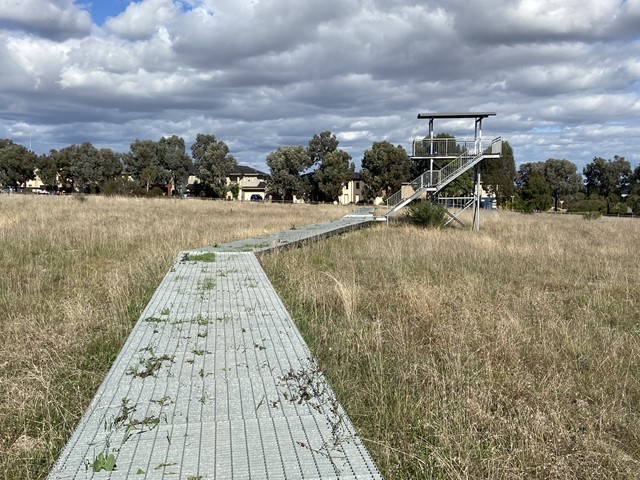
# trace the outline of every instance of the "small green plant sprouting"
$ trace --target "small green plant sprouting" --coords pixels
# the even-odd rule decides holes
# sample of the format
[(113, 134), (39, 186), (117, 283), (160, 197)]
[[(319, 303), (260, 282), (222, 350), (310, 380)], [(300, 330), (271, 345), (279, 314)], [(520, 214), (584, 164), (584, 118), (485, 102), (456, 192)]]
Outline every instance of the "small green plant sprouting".
[(251, 244), (246, 244), (242, 246), (241, 251), (245, 252), (249, 252), (254, 250), (257, 249), (265, 248), (270, 246), (269, 242), (259, 242), (261, 243)]
[[(114, 418), (112, 422), (112, 426), (117, 430), (121, 426), (129, 419), (131, 414), (136, 410), (136, 406), (129, 406), (130, 399), (127, 397), (123, 397), (121, 400), (120, 411), (118, 415)], [(104, 426), (107, 428), (107, 425)]]
[(175, 462), (171, 462), (173, 463), (162, 463), (153, 468), (155, 469), (153, 470), (159, 470), (164, 468), (179, 465)]
[(299, 370), (291, 370), (283, 376), (279, 377), (279, 386), (285, 389), (281, 394), (288, 402), (299, 405), (306, 404), (325, 416), (327, 423), (331, 429), (331, 437), (317, 448), (303, 442), (297, 441), (298, 445), (326, 457), (338, 468), (334, 461), (334, 457), (345, 454), (343, 444), (350, 441), (353, 437), (345, 421), (344, 415), (334, 394), (330, 391), (323, 372), (318, 364), (313, 358), (309, 358), (306, 364), (303, 364)]
[(203, 252), (205, 253), (195, 254), (185, 253), (182, 258), (180, 262), (215, 262), (216, 256), (214, 252)]
[(208, 334), (208, 333), (205, 329), (205, 331), (198, 332), (197, 337), (200, 338), (206, 338)]
[(209, 291), (214, 289), (215, 287), (215, 280), (212, 278), (207, 278), (198, 283), (198, 288), (203, 291)]
[(123, 443), (127, 441), (132, 435), (136, 434), (140, 434), (151, 431), (158, 427), (162, 418), (166, 422), (166, 414), (162, 413), (157, 416), (150, 415), (142, 419), (130, 419), (128, 423), (125, 426), (125, 436)]
[(144, 319), (144, 322), (151, 323), (160, 323), (164, 321), (164, 320), (157, 317), (152, 316)]
[(211, 292), (215, 287), (215, 280), (212, 278), (206, 278), (198, 282), (197, 291), (199, 294), (200, 301), (204, 301), (205, 297), (205, 292)]
[(194, 349), (196, 348), (192, 349), (192, 353), (197, 356), (202, 356), (206, 354), (210, 354), (211, 352), (204, 349)]
[(136, 472), (137, 475), (145, 474), (147, 473), (143, 470), (144, 469), (138, 468)]
[(165, 307), (161, 310), (160, 314), (163, 316), (169, 315), (170, 311), (171, 310), (167, 307)]
[(113, 454), (109, 454), (105, 456), (105, 454), (101, 452), (97, 456), (94, 461), (92, 465), (94, 472), (99, 472), (102, 470), (109, 471), (113, 471), (116, 466), (116, 462), (115, 458)]
[(202, 326), (209, 325), (207, 324), (211, 323), (209, 319), (204, 316), (200, 315), (198, 315), (192, 319), (192, 323)]
[(133, 378), (139, 377), (140, 378), (145, 378), (151, 376), (155, 376), (157, 372), (162, 366), (163, 362), (167, 362), (174, 363), (175, 359), (175, 355), (169, 355), (165, 354), (159, 357), (153, 356), (147, 359), (140, 359), (141, 368), (134, 366), (130, 367), (126, 373), (133, 376)]
[(156, 400), (151, 398), (150, 402), (153, 403), (160, 405), (162, 407), (167, 406), (174, 403), (172, 399), (168, 396), (164, 396)]
[(203, 480), (203, 477), (199, 475), (198, 476), (192, 475), (187, 477), (187, 480)]

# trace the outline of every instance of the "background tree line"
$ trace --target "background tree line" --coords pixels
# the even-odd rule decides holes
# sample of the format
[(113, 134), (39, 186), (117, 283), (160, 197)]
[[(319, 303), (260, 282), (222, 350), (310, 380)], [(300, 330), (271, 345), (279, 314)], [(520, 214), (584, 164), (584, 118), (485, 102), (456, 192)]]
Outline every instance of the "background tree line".
[(108, 148), (98, 149), (88, 142), (63, 148), (39, 156), (10, 140), (0, 140), (0, 184), (17, 188), (38, 175), (42, 182), (51, 191), (63, 190), (67, 192), (100, 193), (130, 195), (161, 195), (169, 191), (184, 190), (191, 168), (196, 167), (203, 191), (211, 196), (221, 196), (225, 194), (226, 178), (238, 165), (224, 142), (216, 140), (214, 135), (198, 134), (191, 148), (192, 156), (187, 155), (184, 139), (177, 136), (163, 137), (158, 141), (137, 139), (131, 143), (129, 153), (117, 153)]
[[(64, 191), (97, 192), (131, 195), (160, 195), (169, 191), (184, 191), (190, 173), (194, 167), (200, 182), (193, 193), (211, 197), (224, 197), (228, 189), (227, 178), (237, 167), (237, 162), (226, 144), (213, 135), (199, 133), (191, 147), (191, 157), (187, 153), (184, 139), (175, 135), (157, 140), (133, 140), (127, 153), (115, 152), (108, 148), (97, 148), (87, 142), (38, 155), (8, 139), (0, 140), (0, 185), (17, 187), (37, 176), (54, 191), (61, 184)], [(597, 156), (579, 173), (575, 164), (569, 160), (550, 158), (544, 161), (521, 164), (517, 172), (513, 150), (507, 141), (503, 141), (502, 156), (497, 159), (486, 159), (481, 163), (483, 188), (503, 207), (528, 211), (543, 211), (552, 208), (573, 211), (599, 211), (603, 213), (640, 213), (640, 165), (632, 171), (629, 161), (620, 155), (608, 160)], [(269, 168), (267, 193), (275, 198), (290, 200), (296, 197), (314, 201), (334, 201), (338, 199), (346, 182), (354, 178), (355, 166), (349, 153), (339, 147), (339, 141), (329, 130), (313, 136), (306, 146), (282, 146), (267, 155), (266, 163)], [(417, 177), (429, 167), (419, 160), (412, 160), (402, 146), (379, 140), (365, 151), (361, 163), (360, 178), (365, 187), (363, 200), (371, 201), (377, 197), (385, 198), (400, 189), (402, 183)], [(451, 196), (469, 195), (474, 189), (470, 171), (449, 184), (443, 194)], [(435, 138), (448, 140), (452, 153), (456, 148), (456, 137), (440, 132)]]
[(616, 155), (613, 159), (595, 158), (583, 168), (582, 175), (578, 173), (576, 165), (568, 160), (551, 158), (543, 162), (524, 163), (519, 168), (516, 179), (516, 196), (514, 200), (515, 208), (527, 211), (544, 211), (552, 208), (576, 212), (595, 211), (608, 214), (625, 214), (630, 212), (640, 215), (640, 165), (632, 171), (630, 163), (624, 157)]

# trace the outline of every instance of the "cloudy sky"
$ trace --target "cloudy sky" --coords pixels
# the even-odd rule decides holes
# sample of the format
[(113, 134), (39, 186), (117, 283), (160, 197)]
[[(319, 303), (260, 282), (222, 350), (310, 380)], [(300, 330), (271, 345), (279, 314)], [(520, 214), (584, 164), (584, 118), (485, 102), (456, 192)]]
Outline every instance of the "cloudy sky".
[[(426, 134), (428, 123), (415, 118), (419, 112), (493, 111), (498, 114), (484, 122), (485, 138), (500, 135), (512, 144), (517, 163), (566, 157), (581, 168), (596, 156), (624, 155), (635, 167), (640, 161), (640, 0), (140, 0), (0, 0), (0, 138), (10, 138), (40, 153), (85, 141), (125, 153), (134, 139), (154, 139), (174, 134), (184, 137), (189, 148), (197, 133), (213, 134), (227, 143), (240, 163), (264, 169), (266, 154), (282, 145), (306, 145), (311, 135), (330, 129), (358, 164), (365, 149), (383, 138), (410, 150), (412, 139)], [(473, 133), (473, 125), (465, 121), (436, 122), (435, 130), (462, 137)]]

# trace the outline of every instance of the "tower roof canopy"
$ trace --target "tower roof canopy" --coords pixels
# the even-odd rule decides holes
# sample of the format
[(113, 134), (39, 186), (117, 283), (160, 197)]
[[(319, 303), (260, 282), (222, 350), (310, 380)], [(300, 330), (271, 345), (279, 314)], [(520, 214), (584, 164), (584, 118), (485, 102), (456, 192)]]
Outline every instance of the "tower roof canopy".
[(446, 119), (469, 118), (473, 118), (477, 119), (486, 118), (490, 116), (494, 116), (497, 114), (494, 112), (467, 112), (465, 113), (419, 113), (417, 117), (419, 119)]

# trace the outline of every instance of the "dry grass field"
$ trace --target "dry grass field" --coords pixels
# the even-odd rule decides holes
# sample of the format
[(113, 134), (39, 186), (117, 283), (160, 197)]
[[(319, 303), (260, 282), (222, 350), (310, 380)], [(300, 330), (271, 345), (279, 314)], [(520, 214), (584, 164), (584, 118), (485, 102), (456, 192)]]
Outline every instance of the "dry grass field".
[(44, 197), (0, 194), (0, 478), (26, 480), (45, 476), (103, 378), (141, 311), (180, 250), (226, 242), (305, 224), (339, 218), (349, 211), (348, 207), (213, 202), (196, 200), (138, 199), (92, 197)]
[(587, 221), (578, 216), (524, 215), (501, 212), (483, 217), (483, 231), (474, 232), (457, 229), (421, 230), (408, 226), (388, 227), (381, 225), (296, 250), (270, 254), (261, 260), (371, 451), (386, 478), (488, 478), (627, 479), (640, 478), (640, 247), (640, 220), (605, 218)]

